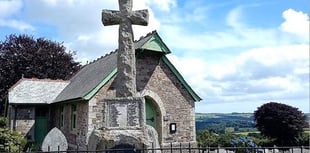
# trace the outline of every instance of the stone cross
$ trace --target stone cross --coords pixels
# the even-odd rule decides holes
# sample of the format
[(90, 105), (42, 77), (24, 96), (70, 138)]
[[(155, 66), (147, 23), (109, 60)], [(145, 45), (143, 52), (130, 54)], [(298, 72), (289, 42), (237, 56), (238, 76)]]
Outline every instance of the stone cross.
[(148, 10), (144, 10), (132, 11), (132, 0), (119, 0), (119, 11), (111, 10), (102, 10), (102, 23), (106, 26), (119, 24), (119, 42), (117, 62), (118, 73), (116, 79), (116, 97), (128, 97), (135, 96), (136, 90), (136, 75), (135, 54), (134, 39), (132, 27), (132, 24), (138, 25), (142, 25), (146, 26), (148, 23)]

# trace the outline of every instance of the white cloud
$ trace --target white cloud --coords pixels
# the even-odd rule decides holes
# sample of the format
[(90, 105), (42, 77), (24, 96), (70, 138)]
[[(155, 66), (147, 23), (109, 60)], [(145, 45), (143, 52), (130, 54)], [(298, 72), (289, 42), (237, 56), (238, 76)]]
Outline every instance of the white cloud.
[(14, 14), (19, 13), (17, 12), (21, 9), (22, 5), (22, 1), (20, 0), (13, 0), (15, 1), (9, 0), (3, 0), (5, 1), (0, 1), (0, 19), (3, 18), (9, 17)]
[(280, 29), (286, 32), (298, 35), (309, 39), (309, 25), (310, 25), (309, 21), (309, 17), (307, 14), (300, 11), (297, 11), (293, 9), (289, 9), (283, 12), (283, 18), (286, 20), (281, 24)]
[(19, 30), (20, 31), (30, 30), (31, 31), (35, 30), (35, 28), (31, 25), (25, 22), (12, 19), (8, 19), (6, 20), (0, 19), (0, 28), (1, 26), (14, 28)]
[[(194, 33), (192, 29), (194, 27), (183, 26), (182, 20), (178, 20), (178, 15), (173, 15), (174, 18), (177, 18), (177, 23), (170, 22), (166, 22), (161, 25), (161, 31), (163, 34), (167, 43), (174, 48), (181, 50), (201, 51), (202, 50), (211, 50), (231, 48), (258, 48), (268, 46), (278, 46), (287, 45), (302, 44), (309, 43), (309, 20), (307, 14), (300, 12), (295, 11), (290, 9), (283, 12), (285, 20), (279, 27), (269, 28), (263, 28), (246, 25), (242, 22), (243, 6), (238, 6), (229, 11), (226, 17), (226, 22), (229, 27), (220, 31), (212, 30), (203, 30), (198, 33)], [(172, 17), (168, 17), (169, 20)], [(293, 32), (296, 35), (292, 35)], [(181, 44), (187, 44), (185, 45), (179, 45)]]
[[(28, 18), (29, 20), (36, 21), (44, 22), (58, 27), (62, 36), (68, 37), (77, 36), (81, 34), (90, 33), (96, 33), (104, 28), (101, 22), (101, 10), (106, 9), (118, 10), (118, 2), (113, 0), (107, 0), (103, 2), (102, 0), (94, 0), (90, 1), (78, 0), (56, 0), (52, 1), (34, 1), (30, 3), (26, 3)], [(151, 9), (146, 6), (146, 2), (142, 1), (138, 3), (134, 3), (134, 9), (149, 9), (150, 15), (150, 20), (149, 22), (151, 26), (149, 26), (146, 28), (136, 28), (136, 31), (142, 31), (139, 29), (143, 29), (143, 31), (148, 30), (159, 27), (159, 23), (154, 16), (154, 14)]]
[(4, 1), (0, 1), (0, 27), (7, 27), (14, 28), (20, 31), (23, 31), (28, 30), (33, 31), (35, 28), (30, 24), (22, 20), (15, 19), (11, 19), (12, 16), (17, 14), (18, 13), (19, 13), (22, 8), (23, 4), (21, 0), (10, 1), (6, 1), (6, 0)]
[[(231, 28), (225, 29), (221, 31), (217, 31), (194, 33), (190, 32), (184, 27), (174, 24), (166, 25), (162, 25), (161, 30), (168, 45), (175, 49), (186, 52), (185, 56), (170, 56), (170, 60), (175, 64), (192, 87), (193, 87), (209, 106), (213, 103), (243, 103), (248, 106), (255, 103), (260, 104), (271, 101), (276, 101), (290, 103), (297, 101), (304, 103), (309, 100), (309, 39), (304, 38), (300, 39), (298, 35), (292, 35), (285, 32), (277, 27), (267, 29), (249, 26), (245, 26), (240, 19), (242, 12), (242, 7), (237, 7), (229, 12), (227, 16), (227, 23)], [(223, 54), (229, 55), (227, 59), (219, 58), (218, 60), (206, 58), (207, 52), (210, 54), (218, 53), (220, 49)], [(239, 48), (239, 53), (232, 57), (231, 53), (232, 48)], [(198, 106), (207, 105), (198, 103)], [(287, 20), (281, 25), (288, 23)]]
[[(284, 37), (279, 37), (280, 33), (275, 29), (264, 29), (254, 28), (232, 29), (226, 29), (222, 31), (205, 31), (198, 33), (192, 33), (187, 29), (174, 24), (172, 25), (162, 25), (160, 30), (164, 36), (167, 43), (172, 47), (178, 49), (195, 51), (208, 50), (223, 49), (231, 47), (236, 47), (240, 48), (245, 47), (254, 47), (273, 46), (286, 44), (291, 42), (292, 37), (282, 36)], [(179, 45), (183, 43), (185, 45)]]
[(309, 97), (309, 58), (308, 45), (289, 45), (285, 46), (256, 48), (245, 51), (235, 56), (230, 56), (230, 59), (222, 60), (220, 62), (212, 62), (205, 60), (203, 56), (197, 57), (184, 57), (170, 56), (169, 58), (181, 72), (189, 83), (202, 97), (207, 103), (220, 103), (224, 102), (229, 103), (239, 102), (246, 103), (250, 101), (262, 102), (275, 101), (288, 101), (291, 99), (307, 100)]
[[(25, 2), (26, 15), (29, 22), (39, 22), (56, 27), (59, 35), (66, 43), (69, 49), (78, 51), (78, 60), (83, 60), (84, 63), (86, 59), (91, 60), (117, 48), (118, 36), (118, 26), (110, 26), (104, 27), (101, 21), (101, 10), (105, 9), (118, 10), (118, 2), (114, 0), (104, 0), (106, 1), (98, 0), (87, 1), (81, 0), (51, 0), (38, 1)], [(149, 9), (149, 26), (133, 26), (135, 39), (139, 39), (139, 37), (159, 28), (160, 22), (156, 19), (152, 10), (147, 4), (146, 0), (133, 3), (133, 10), (145, 9)]]
[(239, 6), (235, 8), (230, 11), (227, 16), (226, 20), (228, 25), (234, 28), (240, 28), (244, 25), (240, 24), (243, 22), (240, 22), (240, 18), (243, 12), (242, 10), (242, 6)]
[(168, 11), (166, 12), (170, 11), (171, 8), (173, 8), (177, 5), (177, 1), (175, 0), (148, 0), (145, 2), (149, 5), (154, 5), (159, 9), (163, 11)]
[(80, 41), (88, 41), (90, 38), (90, 36), (86, 35), (82, 35), (78, 36), (77, 40)]
[(255, 48), (243, 53), (239, 56), (237, 60), (243, 62), (249, 60), (253, 61), (257, 61), (265, 65), (272, 65), (283, 62), (286, 62), (298, 60), (307, 61), (309, 58), (309, 51), (308, 53), (309, 46), (307, 45), (285, 45), (287, 46), (267, 47), (259, 48)]

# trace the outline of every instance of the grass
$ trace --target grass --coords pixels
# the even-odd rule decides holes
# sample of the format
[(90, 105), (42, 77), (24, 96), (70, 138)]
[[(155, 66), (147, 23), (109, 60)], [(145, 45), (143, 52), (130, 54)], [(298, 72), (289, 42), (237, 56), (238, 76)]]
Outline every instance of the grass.
[(261, 133), (258, 131), (253, 131), (249, 132), (235, 132), (234, 134), (245, 136), (248, 136), (249, 133)]

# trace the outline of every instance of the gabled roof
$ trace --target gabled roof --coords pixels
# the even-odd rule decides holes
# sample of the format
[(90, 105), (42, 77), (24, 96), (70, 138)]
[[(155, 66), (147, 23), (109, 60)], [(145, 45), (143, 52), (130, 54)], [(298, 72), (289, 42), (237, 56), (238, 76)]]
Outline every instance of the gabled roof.
[(49, 104), (53, 102), (53, 101), (57, 96), (69, 83), (69, 81), (57, 80), (43, 79), (39, 79), (31, 78), (33, 79), (22, 78), (14, 85), (9, 89), (9, 103), (12, 104)]
[[(88, 100), (94, 96), (99, 90), (102, 87), (112, 78), (117, 74), (117, 51), (114, 51), (87, 65), (82, 68), (74, 77), (70, 79), (70, 83), (57, 97), (53, 102), (58, 102), (76, 100)], [(146, 36), (141, 38), (137, 41), (135, 41), (135, 47), (136, 51), (138, 50), (143, 51), (147, 51), (162, 52), (163, 62), (166, 63), (171, 70), (176, 76), (190, 94), (195, 101), (200, 101), (201, 99), (192, 89), (186, 82), (180, 74), (171, 63), (164, 55), (171, 53), (169, 49), (159, 36), (155, 30)]]
[(135, 49), (142, 50), (148, 50), (158, 52), (162, 52), (164, 54), (168, 54), (172, 52), (169, 49), (159, 36), (157, 32), (155, 31), (154, 31), (144, 36), (146, 37), (141, 37), (139, 40), (135, 41)]
[(73, 76), (70, 80), (71, 83), (60, 93), (54, 101), (57, 102), (76, 99), (83, 99), (88, 100), (84, 97), (90, 92), (104, 81), (117, 66), (117, 53), (115, 52), (110, 52), (112, 53), (108, 54), (85, 66)]

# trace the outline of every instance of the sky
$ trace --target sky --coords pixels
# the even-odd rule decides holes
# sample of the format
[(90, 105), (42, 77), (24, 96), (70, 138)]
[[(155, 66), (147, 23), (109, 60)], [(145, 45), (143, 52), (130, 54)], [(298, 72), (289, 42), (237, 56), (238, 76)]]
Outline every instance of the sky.
[[(196, 112), (207, 113), (254, 112), (259, 106), (269, 102), (280, 102), (297, 108), (305, 113), (309, 113), (309, 4), (309, 0), (179, 0), (133, 0), (133, 10), (148, 9), (150, 14), (148, 26), (133, 26), (135, 40), (154, 30), (158, 32), (160, 36), (172, 52), (168, 57), (192, 88), (203, 100), (196, 103)], [(43, 37), (54, 41), (61, 42), (66, 46), (67, 50), (76, 51), (75, 59), (83, 63), (91, 61), (116, 49), (118, 40), (118, 26), (110, 26), (104, 27), (101, 21), (101, 13), (102, 9), (118, 10), (118, 0), (0, 0), (0, 40), (4, 41), (8, 34), (28, 34), (36, 38)]]

